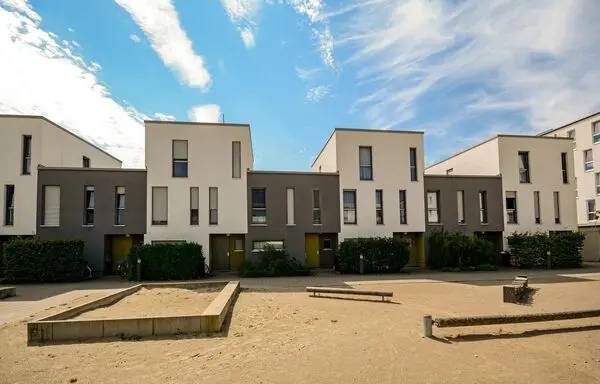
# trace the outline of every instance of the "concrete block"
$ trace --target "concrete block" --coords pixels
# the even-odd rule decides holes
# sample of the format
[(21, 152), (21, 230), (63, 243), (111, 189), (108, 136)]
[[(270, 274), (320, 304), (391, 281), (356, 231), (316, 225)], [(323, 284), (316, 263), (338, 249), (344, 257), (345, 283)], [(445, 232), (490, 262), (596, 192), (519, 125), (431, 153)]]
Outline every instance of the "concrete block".
[(153, 336), (153, 322), (151, 318), (137, 318), (133, 319), (103, 319), (104, 329), (103, 337), (136, 337)]
[(56, 341), (61, 340), (75, 340), (99, 338), (103, 337), (103, 320), (88, 320), (76, 321), (69, 320), (65, 321), (56, 321), (52, 322), (52, 340)]
[(0, 299), (16, 296), (16, 287), (0, 287)]
[(48, 341), (52, 340), (52, 323), (36, 322), (30, 322), (27, 324), (28, 338), (27, 338), (28, 342), (41, 342)]
[(165, 335), (171, 335), (202, 332), (201, 322), (199, 314), (194, 316), (161, 317), (153, 318), (154, 324), (154, 335), (158, 336)]

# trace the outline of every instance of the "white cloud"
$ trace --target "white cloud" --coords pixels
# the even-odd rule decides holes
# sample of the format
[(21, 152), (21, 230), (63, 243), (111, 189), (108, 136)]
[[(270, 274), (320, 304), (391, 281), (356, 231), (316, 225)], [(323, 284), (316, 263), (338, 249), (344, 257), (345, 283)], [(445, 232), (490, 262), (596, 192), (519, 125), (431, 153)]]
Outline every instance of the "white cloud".
[(141, 38), (138, 35), (134, 34), (130, 34), (129, 36), (130, 40), (137, 44), (141, 42)]
[(310, 21), (313, 23), (321, 20), (321, 14), (323, 7), (323, 0), (289, 0), (289, 4), (293, 7), (296, 12), (306, 15)]
[(221, 0), (222, 5), (231, 21), (235, 25), (239, 32), (243, 42), (246, 48), (252, 48), (255, 44), (255, 37), (257, 26), (255, 18), (259, 10), (261, 3), (259, 0)]
[(333, 52), (334, 44), (334, 40), (332, 35), (330, 31), (329, 25), (327, 25), (321, 29), (313, 29), (313, 36), (317, 39), (318, 43), (318, 49), (322, 60), (325, 65), (331, 68), (335, 68), (335, 64)]
[(330, 86), (323, 85), (319, 85), (308, 89), (307, 93), (306, 94), (306, 99), (311, 102), (318, 102), (320, 101), (327, 96), (330, 92)]
[(75, 29), (71, 27), (68, 27), (67, 30), (72, 33), (76, 32), (75, 31)]
[(215, 104), (208, 104), (204, 105), (200, 105), (194, 106), (188, 111), (188, 115), (190, 120), (198, 122), (219, 122), (221, 114), (221, 110), (219, 105)]
[(324, 2), (321, 0), (288, 0), (288, 4), (298, 13), (307, 17), (311, 25), (313, 26), (311, 30), (313, 39), (315, 39), (317, 49), (324, 64), (331, 69), (335, 68), (335, 63), (333, 50), (334, 48), (334, 39), (331, 33), (328, 19), (323, 15), (324, 7)]
[(156, 120), (167, 121), (175, 121), (176, 119), (175, 115), (160, 113), (161, 112), (157, 112), (153, 114), (153, 116)]
[(133, 107), (121, 105), (112, 98), (107, 88), (98, 81), (93, 70), (94, 66), (75, 54), (53, 34), (42, 29), (40, 25), (41, 18), (25, 1), (19, 2), (19, 8), (15, 7), (15, 0), (8, 2), (4, 0), (0, 2), (0, 50), (2, 57), (0, 64), (0, 113), (25, 114), (38, 114), (46, 117), (103, 148), (124, 161), (125, 166), (141, 167), (144, 163), (143, 143), (144, 139), (144, 128), (137, 111)]
[(295, 70), (297, 77), (304, 81), (309, 81), (315, 78), (320, 71), (321, 73), (321, 68), (309, 68), (295, 67)]
[(134, 0), (114, 0), (130, 14), (135, 22), (144, 32), (154, 49), (167, 67), (176, 72), (181, 81), (188, 86), (205, 90), (209, 88), (211, 83), (211, 77), (205, 66), (203, 58), (194, 51), (191, 41), (181, 26), (176, 10), (171, 0), (138, 1)]

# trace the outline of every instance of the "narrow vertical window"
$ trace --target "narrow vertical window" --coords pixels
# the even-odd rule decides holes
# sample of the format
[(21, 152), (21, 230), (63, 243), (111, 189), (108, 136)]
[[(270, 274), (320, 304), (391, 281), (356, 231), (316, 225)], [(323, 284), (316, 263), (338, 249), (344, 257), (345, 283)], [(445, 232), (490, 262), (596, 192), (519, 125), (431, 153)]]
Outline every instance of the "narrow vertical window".
[(372, 147), (368, 146), (359, 146), (359, 170), (360, 180), (373, 180), (372, 157)]
[(595, 185), (596, 193), (599, 194), (600, 194), (600, 173), (596, 173), (595, 176)]
[(429, 223), (440, 223), (439, 206), (439, 191), (428, 191), (427, 194), (427, 217)]
[(199, 223), (199, 187), (190, 187), (190, 225), (198, 225)]
[(125, 214), (126, 192), (126, 188), (123, 186), (117, 186), (115, 194), (115, 225), (125, 225)]
[(479, 199), (480, 219), (480, 223), (482, 224), (486, 224), (488, 223), (488, 219), (487, 198), (487, 192), (485, 191), (479, 191)]
[(5, 206), (4, 225), (9, 226), (14, 226), (14, 193), (15, 189), (14, 185), (5, 185)]
[(356, 205), (356, 190), (343, 190), (343, 207), (344, 211), (343, 212), (344, 224), (357, 224)]
[(31, 155), (32, 147), (31, 149), (32, 137), (29, 135), (24, 135), (22, 142), (22, 175), (31, 175)]
[(168, 225), (168, 187), (152, 187), (152, 225)]
[(286, 194), (287, 196), (287, 225), (294, 225), (295, 223), (295, 193), (294, 188), (287, 188)]
[(83, 168), (90, 168), (91, 164), (90, 158), (83, 156), (82, 159), (82, 164)]
[(209, 224), (212, 225), (217, 225), (218, 223), (218, 188), (216, 187), (209, 187)]
[(43, 187), (43, 197), (42, 195), (43, 203), (43, 210), (42, 225), (47, 226), (60, 226), (60, 186), (53, 186), (47, 185)]
[(313, 191), (313, 205), (312, 218), (312, 222), (314, 225), (318, 225), (322, 224), (321, 217), (321, 207), (320, 194), (320, 190), (316, 189), (314, 190)]
[(95, 186), (85, 186), (84, 191), (84, 216), (83, 225), (93, 225), (95, 216)]
[(583, 151), (584, 163), (584, 170), (587, 171), (593, 170), (594, 166), (593, 161), (593, 153), (591, 149), (590, 149)]
[(400, 190), (399, 193), (399, 206), (400, 224), (407, 224), (407, 217), (406, 196), (406, 190)]
[(541, 224), (541, 219), (540, 198), (540, 193), (539, 191), (535, 191), (533, 192), (534, 204), (534, 211), (535, 223), (537, 224)]
[(592, 126), (592, 133), (593, 143), (596, 143), (600, 142), (600, 121), (596, 121), (598, 122), (594, 122)]
[(567, 160), (567, 153), (563, 152), (562, 154), (561, 152), (561, 162), (562, 176), (562, 180), (564, 184), (568, 184), (568, 179)]
[(527, 152), (518, 152), (519, 162), (519, 171), (520, 183), (530, 183), (530, 178), (529, 157), (529, 153)]
[(410, 150), (410, 175), (411, 181), (417, 181), (418, 177), (417, 160), (417, 149), (411, 147)]
[(252, 207), (251, 218), (251, 224), (267, 224), (266, 209), (266, 188), (254, 188), (251, 192)]
[(595, 199), (591, 199), (586, 201), (587, 215), (588, 221), (592, 221), (597, 220)]
[(518, 223), (517, 206), (517, 191), (506, 191), (506, 200), (505, 202), (507, 219), (507, 223), (514, 224)]
[(239, 141), (233, 141), (232, 144), (232, 177), (235, 178), (241, 178), (241, 142)]
[(376, 220), (376, 224), (384, 224), (383, 207), (383, 190), (379, 189), (375, 191), (375, 196)]
[(457, 190), (457, 204), (458, 222), (459, 224), (463, 224), (465, 223), (465, 219), (464, 198), (464, 192), (463, 190), (459, 190), (458, 192)]
[(555, 224), (560, 224), (561, 220), (560, 217), (560, 198), (558, 190), (553, 193), (554, 197), (554, 210)]
[(188, 177), (188, 140), (172, 140), (172, 177)]

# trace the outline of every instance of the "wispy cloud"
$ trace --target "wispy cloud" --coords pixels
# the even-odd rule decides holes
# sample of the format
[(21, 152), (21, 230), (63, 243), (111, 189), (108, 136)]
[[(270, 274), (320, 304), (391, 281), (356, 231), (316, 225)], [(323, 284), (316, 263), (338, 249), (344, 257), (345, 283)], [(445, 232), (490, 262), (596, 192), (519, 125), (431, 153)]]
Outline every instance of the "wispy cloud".
[(306, 94), (306, 100), (310, 101), (311, 102), (318, 102), (320, 101), (328, 95), (329, 95), (330, 91), (330, 86), (324, 85), (320, 85), (308, 89), (307, 93)]
[(135, 43), (136, 43), (136, 44), (141, 42), (141, 38), (138, 35), (134, 34), (130, 34), (129, 37), (129, 39)]
[(255, 19), (259, 10), (261, 3), (259, 0), (221, 0), (221, 2), (232, 23), (235, 25), (239, 32), (243, 42), (246, 48), (252, 48), (255, 44), (255, 36), (257, 28), (257, 23)]
[(175, 116), (170, 114), (166, 114), (158, 112), (157, 112), (153, 114), (153, 117), (158, 120), (165, 121), (172, 121), (176, 120)]
[(313, 39), (315, 40), (317, 49), (324, 64), (330, 68), (335, 68), (334, 49), (334, 40), (327, 17), (324, 17), (323, 12), (325, 8), (323, 0), (288, 0), (288, 4), (299, 14), (306, 16), (309, 22), (312, 26), (311, 30)]
[(204, 105), (198, 105), (191, 108), (188, 112), (188, 116), (192, 121), (201, 122), (219, 122), (221, 114), (221, 110), (219, 105), (215, 104), (208, 104)]
[(205, 66), (204, 59), (194, 51), (191, 41), (181, 26), (177, 12), (171, 0), (140, 1), (136, 0), (114, 0), (130, 14), (137, 25), (142, 29), (164, 64), (176, 73), (182, 82), (188, 86), (205, 90), (209, 88), (211, 83), (211, 77)]
[(43, 29), (40, 24), (42, 19), (26, 1), (0, 0), (0, 50), (2, 57), (0, 76), (0, 113), (31, 114), (43, 115), (100, 146), (124, 161), (124, 165), (130, 167), (143, 166), (144, 160), (142, 114), (129, 105), (123, 105), (112, 98), (107, 88), (98, 81), (95, 72), (101, 66), (97, 63), (89, 63), (75, 53), (54, 34)]

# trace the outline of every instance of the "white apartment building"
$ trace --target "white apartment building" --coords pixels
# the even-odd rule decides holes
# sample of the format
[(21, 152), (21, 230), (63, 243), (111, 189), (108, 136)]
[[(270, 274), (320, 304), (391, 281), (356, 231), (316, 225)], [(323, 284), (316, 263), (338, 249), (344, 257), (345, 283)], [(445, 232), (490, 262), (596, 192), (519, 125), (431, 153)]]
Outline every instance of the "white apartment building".
[(544, 132), (539, 135), (546, 137), (568, 137), (573, 139), (572, 149), (574, 160), (574, 167), (577, 189), (576, 209), (580, 230), (585, 233), (586, 237), (584, 252), (584, 259), (600, 261), (600, 221), (598, 213), (600, 209), (600, 113), (596, 113), (573, 122)]
[(382, 130), (352, 129), (337, 128), (333, 132), (312, 164), (312, 171), (317, 172), (339, 172), (341, 229), (340, 239), (380, 236), (402, 238), (411, 242), (411, 264), (424, 265), (424, 243), (423, 234), (425, 230), (423, 169), (424, 171), (423, 132)]
[[(94, 145), (42, 116), (14, 115), (0, 115), (0, 128), (2, 140), (0, 140), (0, 183), (2, 190), (0, 194), (0, 205), (3, 209), (0, 230), (0, 239), (5, 239), (10, 236), (24, 236), (36, 234), (37, 171), (39, 166), (65, 167), (121, 168), (121, 161)], [(54, 198), (60, 204), (60, 194)]]
[(250, 129), (250, 125), (180, 122), (145, 121), (145, 146), (147, 177), (147, 233), (144, 241), (148, 243), (167, 242), (195, 242), (202, 245), (206, 263), (214, 269), (229, 269), (226, 265), (213, 265), (212, 260), (229, 260), (229, 257), (217, 257), (216, 253), (243, 252), (245, 235), (247, 231), (247, 171), (253, 167), (253, 156)]
[(554, 138), (535, 136), (513, 135), (498, 135), (430, 166), (425, 170), (426, 174), (487, 175), (502, 175), (505, 228), (504, 236), (506, 245), (506, 237), (514, 232), (534, 232), (567, 231), (577, 230), (576, 197), (576, 187), (572, 140), (568, 138)]

